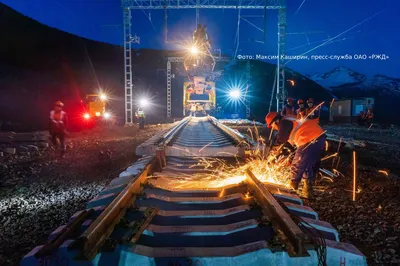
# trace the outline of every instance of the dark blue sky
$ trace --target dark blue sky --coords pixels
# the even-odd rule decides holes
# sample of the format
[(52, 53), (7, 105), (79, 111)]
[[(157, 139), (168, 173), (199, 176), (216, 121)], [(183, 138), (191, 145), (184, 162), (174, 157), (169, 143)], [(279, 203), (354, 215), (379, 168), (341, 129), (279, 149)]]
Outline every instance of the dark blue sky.
[[(298, 9), (303, 0), (288, 0), (287, 55), (300, 55), (322, 44), (326, 40), (343, 32), (381, 11), (379, 14), (337, 38), (332, 42), (312, 51), (308, 55), (324, 55), (385, 54), (389, 56), (389, 60), (350, 60), (336, 61), (332, 60), (320, 61), (291, 61), (287, 66), (304, 74), (310, 74), (324, 72), (341, 65), (351, 68), (359, 72), (370, 75), (379, 73), (394, 77), (400, 77), (399, 68), (400, 53), (398, 48), (400, 43), (400, 17), (398, 13), (400, 9), (400, 0), (306, 0), (299, 11)], [(122, 44), (123, 37), (121, 4), (119, 0), (0, 0), (3, 3), (30, 17), (50, 26), (91, 39), (116, 44)], [(235, 37), (237, 26), (237, 10), (200, 10), (200, 22), (208, 25), (208, 33), (213, 42), (214, 48), (221, 48), (224, 53), (233, 54), (236, 47), (235, 42)], [(240, 23), (240, 41), (238, 54), (245, 55), (263, 54), (268, 55), (276, 54), (277, 26), (277, 12), (270, 9), (267, 13), (267, 44), (261, 44), (247, 41), (250, 39), (262, 39), (262, 33), (243, 19)], [(163, 40), (163, 10), (134, 10), (133, 15), (133, 32), (141, 37), (141, 44), (133, 47), (170, 48), (177, 48), (172, 45), (164, 45)], [(170, 10), (168, 27), (170, 39), (181, 41), (190, 37), (191, 33), (195, 27), (195, 10)], [(242, 11), (242, 16), (262, 15), (263, 11)], [(262, 18), (255, 18), (245, 17), (251, 22), (262, 28)], [(308, 34), (294, 34), (303, 32), (308, 32)]]

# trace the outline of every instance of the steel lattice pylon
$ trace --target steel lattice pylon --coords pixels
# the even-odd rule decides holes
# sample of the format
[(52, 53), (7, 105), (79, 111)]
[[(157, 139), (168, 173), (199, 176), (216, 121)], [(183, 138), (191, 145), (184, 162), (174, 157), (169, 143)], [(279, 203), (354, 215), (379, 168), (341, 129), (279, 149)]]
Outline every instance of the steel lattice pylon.
[[(286, 0), (199, 0), (121, 0), (124, 20), (124, 43), (125, 85), (125, 104), (126, 124), (132, 123), (133, 110), (132, 109), (132, 69), (131, 46), (131, 42), (138, 42), (132, 37), (131, 30), (131, 10), (134, 9), (219, 9), (274, 9), (279, 10), (278, 21), (278, 50), (277, 73), (278, 77), (277, 81), (277, 108), (283, 105), (283, 100), (286, 96), (284, 77), (284, 66), (283, 58), (285, 54), (286, 22)], [(171, 83), (171, 63), (174, 60), (168, 60), (167, 65), (167, 117), (171, 117), (171, 94), (172, 90)], [(247, 107), (246, 112), (247, 115)]]
[(138, 39), (133, 37), (131, 33), (131, 10), (128, 8), (123, 9), (124, 33), (124, 75), (125, 85), (124, 83), (125, 89), (125, 124), (133, 124), (133, 112), (132, 93), (133, 79), (132, 74), (132, 70), (131, 43), (139, 43)]
[(172, 94), (171, 73), (171, 62), (169, 59), (167, 62), (167, 117), (169, 118), (171, 117), (172, 105)]
[(249, 60), (247, 61), (246, 70), (246, 85), (245, 102), (246, 114), (246, 118), (249, 119), (251, 115), (251, 106), (250, 95), (249, 91), (251, 91), (251, 61)]
[[(286, 4), (285, 7), (279, 9), (278, 24), (278, 50), (277, 73), (277, 80), (276, 78), (277, 92), (276, 98), (277, 100), (277, 104), (276, 108), (279, 113), (280, 108), (283, 107), (285, 98), (287, 97), (287, 94), (285, 86), (286, 82), (285, 80), (284, 61), (284, 57), (286, 54), (286, 48), (285, 50), (286, 42)], [(285, 5), (287, 0), (283, 0)]]

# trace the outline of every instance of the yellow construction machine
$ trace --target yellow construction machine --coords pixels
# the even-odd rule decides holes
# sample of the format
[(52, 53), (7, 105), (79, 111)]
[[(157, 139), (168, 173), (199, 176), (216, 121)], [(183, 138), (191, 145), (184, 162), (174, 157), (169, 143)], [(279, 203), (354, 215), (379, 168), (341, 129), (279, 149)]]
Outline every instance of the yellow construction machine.
[(84, 114), (84, 118), (87, 120), (103, 118), (104, 119), (108, 119), (110, 118), (110, 114), (106, 111), (106, 107), (108, 98), (105, 94), (101, 93), (99, 94), (90, 94), (86, 95), (86, 100), (85, 102), (86, 106), (86, 111)]

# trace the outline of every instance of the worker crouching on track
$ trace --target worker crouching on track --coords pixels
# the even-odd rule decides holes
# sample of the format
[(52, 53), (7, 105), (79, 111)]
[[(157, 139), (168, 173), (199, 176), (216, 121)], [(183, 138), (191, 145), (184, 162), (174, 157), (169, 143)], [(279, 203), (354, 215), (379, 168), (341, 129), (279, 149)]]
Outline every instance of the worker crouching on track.
[(61, 101), (57, 101), (55, 104), (54, 108), (55, 109), (50, 112), (50, 120), (49, 131), (51, 138), (52, 143), (57, 147), (59, 141), (61, 148), (61, 156), (64, 157), (66, 150), (66, 140), (67, 132), (66, 132), (68, 121), (67, 114), (62, 109), (64, 105)]
[(319, 163), (325, 144), (326, 137), (322, 128), (318, 124), (316, 120), (302, 119), (301, 121), (291, 117), (283, 117), (276, 112), (271, 112), (266, 116), (266, 120), (268, 127), (278, 131), (278, 141), (284, 143), (288, 142), (291, 146), (295, 146), (297, 148), (292, 162), (290, 168), (291, 172), (290, 183), (291, 188), (297, 191), (300, 182), (304, 174), (307, 173), (307, 178), (304, 183), (303, 194), (304, 198), (312, 198), (313, 190), (313, 185), (317, 172), (315, 168)]

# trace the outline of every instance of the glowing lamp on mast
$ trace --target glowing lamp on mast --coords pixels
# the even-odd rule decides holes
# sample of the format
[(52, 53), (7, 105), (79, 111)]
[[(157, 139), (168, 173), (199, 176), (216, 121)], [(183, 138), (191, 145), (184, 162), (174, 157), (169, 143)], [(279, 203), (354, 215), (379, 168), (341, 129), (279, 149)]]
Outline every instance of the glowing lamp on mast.
[(101, 95), (100, 93), (100, 98), (102, 101), (106, 101), (107, 100), (107, 96), (106, 95), (102, 93)]
[(148, 99), (144, 98), (143, 98), (139, 100), (139, 106), (142, 108), (146, 107), (150, 104), (149, 103)]
[(241, 91), (238, 89), (232, 89), (229, 93), (229, 97), (234, 100), (236, 100), (240, 98), (241, 96)]
[(198, 50), (196, 46), (192, 46), (190, 50), (191, 54), (193, 55), (197, 55), (198, 54)]

